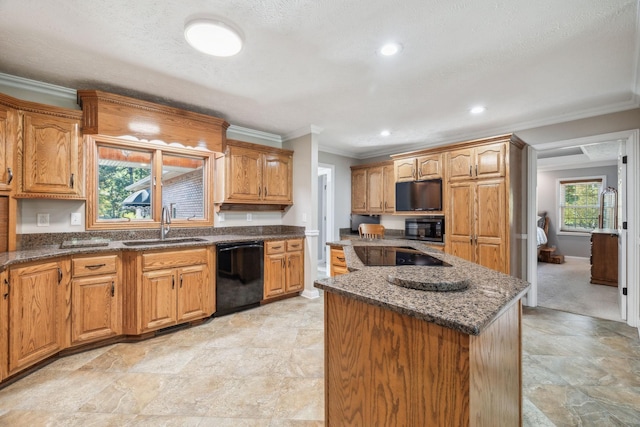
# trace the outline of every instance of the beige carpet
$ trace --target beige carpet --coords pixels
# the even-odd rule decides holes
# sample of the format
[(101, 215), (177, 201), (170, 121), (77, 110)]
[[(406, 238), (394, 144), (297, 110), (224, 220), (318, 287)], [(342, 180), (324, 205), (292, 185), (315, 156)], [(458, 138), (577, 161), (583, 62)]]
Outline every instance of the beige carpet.
[(538, 305), (544, 307), (610, 320), (621, 321), (617, 299), (617, 288), (603, 285), (595, 285), (590, 283), (590, 264), (588, 258), (579, 258), (567, 257), (564, 264), (538, 263)]

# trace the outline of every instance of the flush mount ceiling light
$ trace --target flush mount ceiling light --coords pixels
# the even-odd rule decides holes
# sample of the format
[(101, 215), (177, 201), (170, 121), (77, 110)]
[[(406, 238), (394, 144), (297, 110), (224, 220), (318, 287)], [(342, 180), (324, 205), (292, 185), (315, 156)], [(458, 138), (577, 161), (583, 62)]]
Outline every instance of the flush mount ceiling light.
[(242, 49), (243, 42), (242, 38), (238, 32), (226, 24), (219, 21), (206, 19), (197, 19), (188, 22), (185, 26), (185, 30), (184, 34), (187, 41), (193, 48), (203, 53), (215, 56), (223, 57), (227, 57), (235, 55)]
[(384, 56), (392, 56), (398, 53), (402, 50), (402, 45), (398, 44), (400, 43), (391, 42), (384, 45), (379, 49), (379, 53)]
[(486, 112), (486, 107), (482, 106), (476, 106), (472, 108), (471, 107), (470, 113), (473, 114), (479, 114), (484, 112), (485, 110)]
[(380, 133), (381, 136), (385, 137), (390, 136), (391, 132), (388, 130), (382, 130)]

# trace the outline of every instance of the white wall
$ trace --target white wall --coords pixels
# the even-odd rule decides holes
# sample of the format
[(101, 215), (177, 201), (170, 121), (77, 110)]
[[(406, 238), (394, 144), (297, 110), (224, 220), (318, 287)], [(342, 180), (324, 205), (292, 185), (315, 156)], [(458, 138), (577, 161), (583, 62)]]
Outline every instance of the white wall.
[(558, 234), (559, 218), (559, 212), (557, 186), (557, 180), (561, 178), (572, 178), (606, 176), (606, 186), (617, 188), (617, 166), (604, 166), (606, 167), (585, 168), (565, 170), (549, 171), (539, 171), (537, 175), (538, 185), (537, 193), (538, 205), (537, 211), (547, 211), (550, 221), (548, 241), (548, 246), (556, 246), (558, 253), (568, 256), (585, 257), (590, 257), (590, 235), (581, 233), (577, 235)]
[(335, 166), (335, 174), (334, 217), (333, 236), (339, 236), (339, 228), (348, 228), (352, 225), (350, 224), (351, 204), (351, 172), (350, 168), (356, 161), (356, 159), (320, 151), (318, 154), (319, 163), (331, 165)]

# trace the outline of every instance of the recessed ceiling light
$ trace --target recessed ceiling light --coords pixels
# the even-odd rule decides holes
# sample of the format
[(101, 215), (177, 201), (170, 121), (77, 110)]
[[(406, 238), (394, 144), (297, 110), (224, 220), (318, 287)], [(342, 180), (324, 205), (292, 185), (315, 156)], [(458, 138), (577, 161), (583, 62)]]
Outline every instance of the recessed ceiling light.
[(473, 114), (479, 114), (484, 112), (485, 110), (486, 112), (486, 107), (482, 106), (476, 106), (472, 108), (471, 108), (470, 112)]
[(388, 130), (382, 130), (380, 133), (381, 136), (385, 137), (390, 136), (391, 132)]
[(401, 51), (402, 47), (400, 44), (393, 42), (385, 44), (381, 47), (379, 51), (381, 55), (387, 56), (391, 56), (396, 54)]
[(242, 48), (243, 42), (242, 38), (238, 32), (222, 22), (205, 19), (197, 19), (188, 22), (185, 26), (185, 30), (184, 34), (187, 41), (193, 48), (203, 53), (215, 56), (226, 57), (236, 55)]

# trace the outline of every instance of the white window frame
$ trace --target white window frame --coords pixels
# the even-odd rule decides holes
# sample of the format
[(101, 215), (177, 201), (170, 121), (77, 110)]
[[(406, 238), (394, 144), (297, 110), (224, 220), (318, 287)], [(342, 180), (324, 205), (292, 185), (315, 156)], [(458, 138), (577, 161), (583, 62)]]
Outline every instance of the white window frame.
[[(590, 236), (592, 231), (572, 231), (562, 230), (563, 219), (562, 214), (562, 201), (560, 200), (562, 192), (561, 189), (562, 182), (573, 181), (578, 181), (601, 180), (601, 190), (599, 194), (605, 189), (607, 188), (606, 175), (600, 175), (596, 176), (566, 177), (556, 179), (556, 198), (557, 216), (556, 233), (557, 235), (572, 236)], [(600, 197), (598, 200), (598, 205), (600, 202)]]

